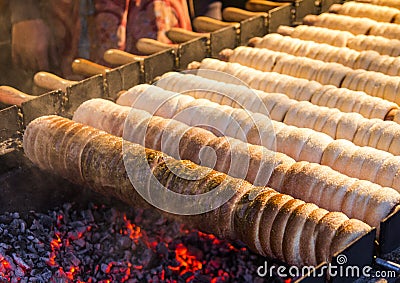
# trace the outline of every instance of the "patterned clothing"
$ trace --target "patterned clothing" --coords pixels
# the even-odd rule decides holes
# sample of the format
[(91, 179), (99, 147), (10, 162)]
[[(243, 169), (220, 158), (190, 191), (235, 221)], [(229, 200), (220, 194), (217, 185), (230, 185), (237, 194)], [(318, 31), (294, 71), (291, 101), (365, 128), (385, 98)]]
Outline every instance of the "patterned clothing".
[(139, 39), (144, 37), (156, 39), (165, 43), (170, 43), (170, 40), (166, 37), (165, 32), (173, 27), (178, 27), (191, 30), (191, 24), (187, 4), (185, 0), (168, 0), (164, 1), (156, 0), (131, 0), (129, 4), (126, 34), (126, 52), (137, 53), (136, 44)]
[(165, 43), (171, 43), (164, 33), (172, 27), (180, 27), (191, 31), (191, 24), (187, 4), (185, 0), (166, 0), (162, 1), (158, 0), (94, 0), (96, 13), (95, 20), (95, 32), (93, 33), (91, 59), (97, 62), (105, 64), (102, 57), (106, 50), (112, 48), (116, 48), (133, 53), (138, 53), (136, 46), (138, 39), (144, 37), (156, 39)]

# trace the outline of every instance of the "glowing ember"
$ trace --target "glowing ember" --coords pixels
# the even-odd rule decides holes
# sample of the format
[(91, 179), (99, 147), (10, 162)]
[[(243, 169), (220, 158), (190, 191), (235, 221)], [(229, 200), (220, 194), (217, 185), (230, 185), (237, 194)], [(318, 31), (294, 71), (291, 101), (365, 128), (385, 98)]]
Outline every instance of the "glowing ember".
[(66, 272), (67, 278), (71, 280), (73, 280), (75, 277), (74, 276), (77, 271), (78, 273), (79, 268), (77, 267), (71, 267), (69, 272)]
[[(186, 282), (212, 282), (243, 281), (252, 282), (257, 279), (256, 270), (261, 259), (242, 246), (221, 240), (212, 235), (188, 229), (178, 223), (164, 219), (151, 210), (128, 210), (129, 214), (125, 214), (104, 206), (92, 206), (85, 211), (73, 210), (67, 205), (63, 209), (39, 215), (30, 228), (18, 233), (30, 238), (23, 246), (36, 251), (37, 255), (26, 250), (13, 248), (13, 236), (8, 237), (6, 243), (10, 243), (9, 247), (0, 243), (0, 282), (20, 282), (22, 277), (29, 278), (39, 276), (37, 282), (95, 283), (134, 282), (165, 282), (169, 283)], [(3, 247), (6, 247), (5, 253), (1, 252)]]
[(167, 267), (176, 272), (177, 272), (181, 275), (185, 274), (187, 272), (194, 272), (201, 269), (203, 265), (202, 262), (198, 261), (195, 256), (191, 255), (183, 244), (179, 243), (176, 247), (175, 254), (176, 252), (176, 258), (180, 265), (178, 266), (169, 266)]
[(7, 279), (10, 278), (10, 272), (12, 268), (12, 267), (9, 261), (7, 261), (0, 253), (0, 279), (3, 278)]
[[(137, 244), (137, 241), (144, 235), (142, 235), (140, 227), (135, 225), (136, 224), (132, 224), (130, 220), (128, 220), (125, 214), (124, 214), (123, 218), (126, 223), (126, 229), (127, 230), (123, 231), (124, 236), (128, 234), (130, 239), (134, 240)], [(122, 232), (122, 229), (121, 230)]]

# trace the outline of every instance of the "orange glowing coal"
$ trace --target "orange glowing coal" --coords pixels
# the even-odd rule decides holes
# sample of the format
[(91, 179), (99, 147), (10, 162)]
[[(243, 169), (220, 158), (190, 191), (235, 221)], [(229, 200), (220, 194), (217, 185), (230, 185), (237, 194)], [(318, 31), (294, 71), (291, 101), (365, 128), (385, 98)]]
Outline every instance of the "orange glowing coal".
[(173, 271), (178, 272), (181, 276), (182, 275), (189, 271), (194, 273), (196, 271), (202, 269), (203, 265), (195, 256), (190, 254), (185, 246), (181, 243), (176, 246), (176, 259), (179, 263), (181, 265), (177, 266), (169, 266), (167, 267)]
[(12, 268), (10, 263), (2, 256), (0, 254), (0, 277), (7, 278), (8, 278), (10, 272)]
[(74, 280), (75, 277), (74, 276), (79, 270), (79, 268), (77, 267), (71, 266), (73, 267), (71, 267), (69, 272), (65, 272), (66, 275), (68, 279), (73, 280)]
[(56, 235), (56, 239), (53, 239), (50, 244), (52, 250), (58, 249), (62, 246), (61, 242), (62, 244), (62, 241), (59, 235), (56, 232), (55, 237)]
[(129, 219), (128, 220), (125, 214), (124, 214), (123, 218), (126, 224), (126, 231), (122, 231), (121, 229), (120, 233), (125, 235), (129, 235), (130, 239), (132, 239), (136, 244), (140, 238), (144, 236), (143, 235), (141, 231), (141, 228), (132, 223), (131, 222)]
[(11, 269), (11, 266), (9, 262), (4, 258), (0, 261), (1, 266), (5, 269)]
[[(177, 236), (183, 235), (182, 239), (175, 240), (167, 232), (165, 238), (162, 230), (155, 235), (148, 234), (123, 214), (123, 223), (118, 222), (118, 226), (113, 226), (113, 231), (121, 235), (115, 235), (117, 240), (123, 238), (124, 242), (129, 236), (128, 244), (135, 243), (134, 248), (136, 252), (152, 249), (148, 254), (137, 260), (131, 260), (132, 256), (121, 261), (110, 261), (96, 262), (90, 271), (94, 274), (101, 274), (102, 279), (83, 279), (89, 275), (85, 265), (79, 266), (80, 262), (74, 261), (68, 262), (64, 267), (63, 253), (74, 251), (78, 242), (81, 248), (89, 237), (90, 232), (97, 229), (97, 225), (82, 227), (78, 230), (70, 232), (57, 227), (51, 243), (46, 242), (46, 247), (50, 247), (50, 253), (46, 262), (57, 278), (62, 278), (63, 282), (94, 283), (126, 282), (140, 274), (143, 278), (152, 266), (153, 262), (159, 263), (153, 259), (158, 255), (163, 262), (157, 269), (158, 275), (152, 272), (151, 276), (156, 276), (163, 281), (172, 283), (181, 282), (192, 282), (199, 275), (208, 276), (211, 283), (229, 281), (234, 274), (225, 271), (220, 260), (206, 259), (201, 248), (202, 244), (212, 245), (224, 254), (230, 255), (247, 249), (245, 248), (237, 247), (212, 235), (188, 229), (183, 226)], [(3, 275), (6, 279), (14, 265), (12, 261), (8, 262), (8, 257), (4, 258), (0, 255), (0, 282)], [(57, 224), (61, 224), (65, 218), (60, 214), (57, 218)], [(170, 278), (177, 278), (182, 276), (184, 280), (176, 280)], [(189, 241), (185, 241), (185, 235), (189, 237)], [(199, 246), (195, 243), (199, 240)], [(284, 283), (290, 283), (290, 279)], [(147, 277), (146, 280), (152, 280)]]
[(47, 263), (50, 266), (58, 266), (58, 265), (55, 260), (57, 255), (57, 251), (61, 248), (62, 244), (62, 241), (59, 235), (56, 232), (55, 237), (56, 235), (56, 239), (52, 239), (51, 243), (50, 241), (51, 252), (48, 260)]

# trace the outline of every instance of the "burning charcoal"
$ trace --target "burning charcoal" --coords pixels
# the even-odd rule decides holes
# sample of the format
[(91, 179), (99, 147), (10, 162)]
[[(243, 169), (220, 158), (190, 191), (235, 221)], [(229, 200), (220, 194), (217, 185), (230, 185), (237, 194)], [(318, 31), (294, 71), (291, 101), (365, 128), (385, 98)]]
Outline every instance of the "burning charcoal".
[(16, 269), (16, 266), (13, 261), (11, 257), (7, 255), (2, 256), (0, 253), (0, 262), (3, 264), (1, 265), (7, 269), (14, 270)]
[(100, 268), (103, 273), (108, 273), (110, 272), (110, 268), (108, 264), (103, 264), (105, 263), (101, 264)]
[[(66, 202), (61, 209), (57, 208), (46, 213), (31, 213), (28, 220), (22, 215), (15, 219), (13, 213), (0, 215), (0, 219), (7, 220), (7, 224), (0, 221), (1, 233), (0, 253), (6, 262), (7, 269), (0, 264), (0, 282), (10, 282), (20, 275), (20, 282), (59, 283), (81, 282), (90, 283), (127, 282), (229, 282), (283, 282), (283, 278), (276, 276), (272, 278), (257, 278), (257, 267), (264, 262), (264, 258), (253, 253), (241, 245), (220, 240), (214, 236), (189, 229), (176, 222), (168, 221), (150, 209), (146, 210), (127, 208), (111, 208), (104, 205), (90, 204), (86, 207), (79, 208)], [(12, 236), (11, 229), (17, 232), (17, 236)]]

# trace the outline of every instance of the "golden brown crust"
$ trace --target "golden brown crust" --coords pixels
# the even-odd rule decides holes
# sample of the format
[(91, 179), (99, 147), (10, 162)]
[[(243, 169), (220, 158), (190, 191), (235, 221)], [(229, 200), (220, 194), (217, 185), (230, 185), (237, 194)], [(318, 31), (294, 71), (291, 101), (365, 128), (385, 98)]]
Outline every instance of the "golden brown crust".
[(316, 229), (320, 220), (327, 214), (330, 212), (326, 210), (320, 208), (315, 210), (309, 214), (306, 222), (305, 223), (301, 232), (300, 241), (299, 248), (300, 246), (300, 252), (302, 256), (302, 263), (305, 265), (317, 265), (316, 250), (317, 236)]
[(279, 191), (285, 191), (285, 187), (283, 185), (284, 180), (289, 169), (292, 167), (293, 163), (281, 163), (275, 167), (268, 181), (267, 185), (270, 187), (274, 188)]
[(295, 208), (292, 215), (288, 219), (285, 232), (283, 239), (283, 252), (286, 262), (290, 264), (297, 264), (299, 263), (304, 264), (301, 252), (300, 253), (301, 248), (300, 244), (301, 240), (302, 232), (307, 219), (311, 213), (318, 209), (317, 205), (310, 203), (304, 203)]
[[(290, 196), (278, 193), (272, 189), (264, 187), (254, 187), (244, 180), (234, 179), (222, 173), (199, 166), (187, 160), (178, 161), (158, 151), (147, 149), (137, 144), (130, 143), (101, 131), (65, 119), (52, 116), (38, 119), (29, 125), (25, 133), (24, 142), (26, 153), (35, 163), (41, 163), (44, 169), (64, 173), (75, 182), (80, 182), (107, 196), (114, 196), (134, 206), (148, 205), (135, 189), (128, 177), (127, 170), (131, 179), (135, 180), (135, 185), (142, 185), (144, 189), (143, 193), (151, 199), (156, 198), (161, 202), (169, 199), (163, 194), (156, 196), (150, 178), (155, 177), (155, 180), (167, 189), (177, 193), (190, 195), (206, 193), (218, 187), (225, 193), (231, 193), (232, 197), (216, 209), (203, 213), (189, 216), (185, 215), (173, 215), (163, 212), (168, 216), (218, 236), (241, 240), (253, 249), (265, 255), (289, 261), (293, 264), (315, 264), (322, 260), (328, 259), (324, 250), (331, 245), (335, 237), (328, 228), (337, 225), (337, 219), (348, 219), (341, 213), (336, 213), (333, 219), (320, 220), (327, 212), (311, 204), (307, 204)], [(70, 167), (64, 168), (61, 162), (70, 145), (78, 150), (68, 158)], [(212, 205), (219, 200), (205, 198), (193, 205)], [(355, 236), (351, 233), (343, 236), (340, 241), (349, 242)], [(354, 229), (354, 234), (360, 235), (366, 230), (367, 226)], [(48, 153), (46, 160), (38, 158), (34, 155)], [(305, 206), (304, 214), (294, 209), (301, 205)], [(293, 241), (287, 237), (292, 237), (292, 230), (298, 233)], [(81, 181), (76, 176), (76, 171), (81, 175)], [(46, 138), (52, 131), (56, 134)], [(391, 199), (382, 199), (389, 204)], [(289, 227), (288, 221), (295, 224)], [(307, 246), (306, 250), (302, 249), (303, 244)], [(56, 149), (53, 144), (61, 147)], [(319, 255), (316, 259), (315, 254)]]
[(287, 223), (290, 217), (294, 212), (295, 209), (299, 206), (305, 204), (303, 201), (296, 199), (292, 199), (285, 203), (281, 208), (276, 216), (271, 229), (271, 235), (270, 242), (272, 253), (279, 259), (284, 261), (285, 259), (283, 252), (283, 244), (285, 231), (287, 227)]
[[(300, 187), (304, 187), (308, 189), (313, 187), (315, 180), (311, 178), (307, 178), (304, 168), (310, 163), (303, 161), (294, 163), (290, 168), (289, 167), (283, 178), (282, 185), (280, 191), (289, 195), (294, 195), (300, 193), (296, 190)], [(303, 195), (307, 196), (309, 192), (305, 192)]]
[(332, 242), (330, 248), (330, 255), (334, 255), (335, 252), (342, 250), (345, 248), (355, 240), (369, 232), (369, 226), (363, 222), (359, 220), (355, 219), (349, 219), (344, 222), (337, 231), (337, 233)]
[(244, 239), (246, 242), (251, 243), (249, 246), (254, 251), (262, 252), (259, 232), (260, 220), (262, 212), (264, 208), (266, 202), (272, 197), (279, 194), (275, 191), (270, 189), (262, 191), (254, 198), (250, 195), (255, 193), (250, 191), (247, 195), (244, 195), (238, 205), (241, 209), (236, 211), (240, 211), (244, 214), (240, 216), (242, 217), (235, 218), (235, 227), (237, 227), (236, 232), (239, 238)]
[(196, 163), (200, 163), (200, 158), (199, 153), (202, 147), (208, 144), (208, 142), (215, 138), (215, 135), (203, 129), (195, 127), (190, 127), (181, 138), (179, 146), (180, 152), (180, 156), (185, 156), (185, 158), (189, 159)]
[(316, 256), (317, 262), (321, 262), (327, 260), (329, 261), (330, 257), (330, 251), (331, 243), (336, 235), (337, 231), (344, 222), (349, 219), (344, 214), (337, 212), (330, 212), (320, 219), (316, 228), (317, 237), (316, 244)]
[(266, 203), (263, 210), (260, 221), (259, 231), (261, 246), (263, 251), (263, 255), (272, 257), (276, 257), (272, 250), (271, 245), (271, 238), (275, 236), (272, 231), (272, 226), (278, 213), (283, 205), (287, 202), (293, 199), (293, 198), (287, 195), (282, 194), (278, 194), (270, 198)]

